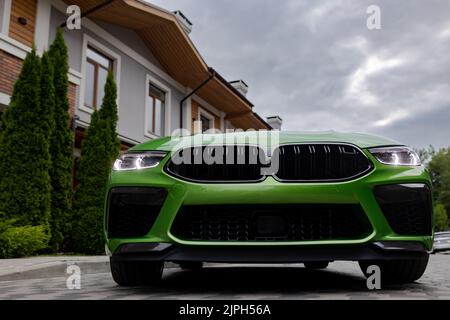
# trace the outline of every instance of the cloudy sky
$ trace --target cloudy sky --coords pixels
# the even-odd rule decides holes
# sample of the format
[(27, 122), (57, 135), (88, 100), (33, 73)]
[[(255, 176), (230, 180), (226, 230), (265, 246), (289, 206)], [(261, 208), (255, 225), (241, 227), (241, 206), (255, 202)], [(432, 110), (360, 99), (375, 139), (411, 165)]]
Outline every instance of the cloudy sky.
[[(283, 129), (304, 131), (331, 130), (364, 132), (384, 135), (416, 147), (422, 147), (432, 144), (437, 147), (450, 146), (450, 0), (423, 1), (419, 0), (384, 1), (378, 0), (365, 1), (357, 0), (316, 1), (300, 0), (151, 0), (151, 2), (170, 10), (180, 9), (195, 24), (191, 37), (208, 64), (216, 69), (229, 80), (242, 79), (250, 85), (249, 98), (255, 105), (255, 110), (263, 116), (280, 115), (284, 121)], [(375, 4), (381, 8), (381, 30), (369, 31), (366, 26), (367, 6)]]

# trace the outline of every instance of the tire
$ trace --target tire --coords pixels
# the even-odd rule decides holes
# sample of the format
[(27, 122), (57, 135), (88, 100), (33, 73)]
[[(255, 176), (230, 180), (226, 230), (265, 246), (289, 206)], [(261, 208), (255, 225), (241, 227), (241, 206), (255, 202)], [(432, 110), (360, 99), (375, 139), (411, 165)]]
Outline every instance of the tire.
[(183, 270), (193, 271), (195, 270), (199, 270), (203, 268), (203, 263), (201, 262), (181, 262), (183, 263), (179, 263), (179, 267)]
[(329, 263), (330, 262), (324, 261), (316, 261), (312, 262), (305, 262), (304, 265), (306, 269), (316, 270), (325, 269), (328, 267)]
[(381, 279), (382, 283), (391, 284), (403, 284), (412, 283), (421, 278), (425, 271), (428, 264), (429, 258), (429, 254), (428, 256), (419, 259), (403, 260), (372, 261), (360, 261), (359, 264), (361, 269), (363, 273), (366, 277), (368, 276), (366, 273), (368, 267), (372, 265), (376, 265), (380, 267), (381, 275)]
[(164, 267), (164, 262), (154, 262), (120, 261), (112, 261), (111, 259), (110, 263), (112, 276), (115, 282), (120, 286), (146, 286), (158, 284), (161, 280)]

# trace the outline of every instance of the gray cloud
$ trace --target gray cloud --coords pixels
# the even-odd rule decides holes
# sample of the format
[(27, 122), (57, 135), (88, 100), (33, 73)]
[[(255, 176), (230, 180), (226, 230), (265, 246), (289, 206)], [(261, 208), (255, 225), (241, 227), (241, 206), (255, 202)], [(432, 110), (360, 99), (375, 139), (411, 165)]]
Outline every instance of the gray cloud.
[[(390, 1), (386, 0), (369, 1), (347, 0), (334, 1), (266, 0), (151, 0), (151, 2), (170, 10), (181, 9), (194, 23), (192, 38), (207, 62), (218, 70), (229, 80), (243, 78), (250, 86), (249, 98), (255, 103), (255, 110), (263, 116), (278, 114), (284, 119), (284, 130), (327, 130), (354, 131), (381, 134), (417, 147), (433, 144), (438, 147), (450, 145), (450, 20), (450, 1), (442, 0), (425, 1), (415, 0)], [(382, 30), (370, 31), (366, 28), (367, 6), (374, 3), (380, 5), (382, 12)]]

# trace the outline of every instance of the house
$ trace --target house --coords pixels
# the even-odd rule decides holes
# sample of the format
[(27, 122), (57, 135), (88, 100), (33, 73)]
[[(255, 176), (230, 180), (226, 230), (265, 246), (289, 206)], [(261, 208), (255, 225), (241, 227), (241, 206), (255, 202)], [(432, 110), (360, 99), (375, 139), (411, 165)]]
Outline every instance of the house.
[(80, 30), (63, 29), (69, 52), (69, 89), (70, 111), (74, 130), (76, 134), (75, 157), (79, 155), (80, 144), (93, 112), (101, 105), (104, 84), (108, 70), (113, 70), (118, 87), (118, 98), (119, 114), (118, 131), (123, 150), (147, 140), (170, 134), (176, 129), (185, 128), (195, 133), (215, 128), (224, 131), (231, 129), (272, 129), (269, 124), (254, 112), (252, 103), (246, 98), (248, 87), (243, 80), (228, 82), (215, 70), (207, 64), (190, 39), (192, 24), (180, 11), (171, 12), (140, 0), (2, 0), (0, 4), (0, 112), (8, 105), (14, 83), (20, 71), (22, 61), (34, 43), (40, 54), (50, 45), (58, 27), (66, 23), (68, 5), (79, 5), (83, 17)]

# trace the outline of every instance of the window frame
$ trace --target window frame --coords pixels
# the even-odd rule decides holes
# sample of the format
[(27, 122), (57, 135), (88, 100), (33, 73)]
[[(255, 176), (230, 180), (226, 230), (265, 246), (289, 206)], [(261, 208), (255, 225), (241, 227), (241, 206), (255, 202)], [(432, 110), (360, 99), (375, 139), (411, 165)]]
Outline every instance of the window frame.
[[(198, 95), (194, 94), (191, 99), (188, 100), (188, 111), (187, 111), (190, 115), (189, 119), (190, 121), (190, 126), (188, 123), (188, 127), (192, 127), (192, 134), (196, 134), (200, 133), (195, 123), (199, 121), (199, 117), (200, 111), (204, 114), (206, 114), (211, 120), (214, 116), (214, 120), (213, 124), (215, 133), (221, 133), (223, 129), (224, 131), (226, 119), (226, 113), (219, 110), (206, 101), (200, 97)], [(195, 103), (197, 106), (195, 110), (191, 106)], [(215, 121), (218, 120), (218, 123)]]
[[(163, 90), (160, 89), (150, 81), (149, 85), (148, 98), (152, 98), (153, 104), (148, 106), (152, 109), (147, 111), (147, 116), (150, 116), (150, 111), (152, 115), (151, 118), (152, 122), (151, 124), (148, 117), (147, 122), (147, 128), (146, 128), (148, 133), (156, 136), (160, 136), (159, 135), (156, 131), (156, 101), (160, 101), (162, 106), (163, 106), (162, 112), (164, 112), (164, 123), (165, 121), (166, 97), (167, 93)], [(152, 93), (151, 88), (152, 86), (163, 93), (164, 97), (164, 100), (161, 100), (157, 95)], [(165, 122), (163, 127), (165, 132)]]
[(11, 13), (12, 0), (4, 0), (0, 5), (0, 34), (7, 36), (9, 35), (9, 27), (10, 23)]
[[(146, 80), (145, 92), (144, 109), (144, 136), (151, 139), (155, 139), (164, 136), (170, 135), (171, 112), (172, 90), (166, 85), (152, 76), (147, 73)], [(155, 87), (161, 91), (165, 93), (164, 110), (164, 118), (162, 124), (164, 128), (161, 136), (150, 130), (151, 129), (150, 124), (149, 103), (148, 103), (150, 95), (150, 83)], [(152, 120), (156, 125), (155, 113), (154, 112)], [(152, 112), (156, 111), (153, 108)]]
[[(215, 130), (216, 128), (216, 117), (211, 113), (207, 111), (201, 106), (198, 107), (198, 112), (197, 121), (200, 121), (201, 123), (201, 117), (203, 117), (209, 119), (211, 127), (207, 130)], [(201, 126), (201, 130), (203, 134), (203, 126)]]
[[(99, 86), (98, 85), (99, 69), (102, 69), (108, 72), (110, 71), (114, 72), (114, 61), (113, 59), (92, 47), (88, 43), (87, 49), (95, 52), (100, 55), (104, 58), (109, 61), (109, 67), (107, 70), (105, 66), (91, 58), (86, 55), (86, 65), (90, 64), (94, 66), (94, 86), (92, 106), (87, 105), (85, 101), (84, 102), (85, 106), (91, 109), (96, 110), (101, 106), (101, 102), (97, 101), (98, 95)], [(84, 101), (86, 98), (86, 93), (85, 91)], [(87, 79), (87, 71), (86, 73), (86, 81)]]
[(211, 119), (208, 118), (201, 114), (200, 119), (202, 126), (202, 131), (203, 133), (211, 129)]
[(95, 51), (108, 58), (112, 63), (112, 69), (115, 79), (117, 87), (117, 95), (118, 115), (120, 112), (120, 103), (119, 105), (120, 92), (121, 56), (110, 48), (96, 40), (87, 34), (83, 34), (83, 41), (81, 61), (82, 79), (80, 87), (80, 92), (78, 104), (78, 109), (83, 111), (89, 114), (91, 114), (96, 110), (89, 106), (85, 105), (86, 86), (87, 78), (87, 68), (88, 62), (87, 51), (89, 47)]

